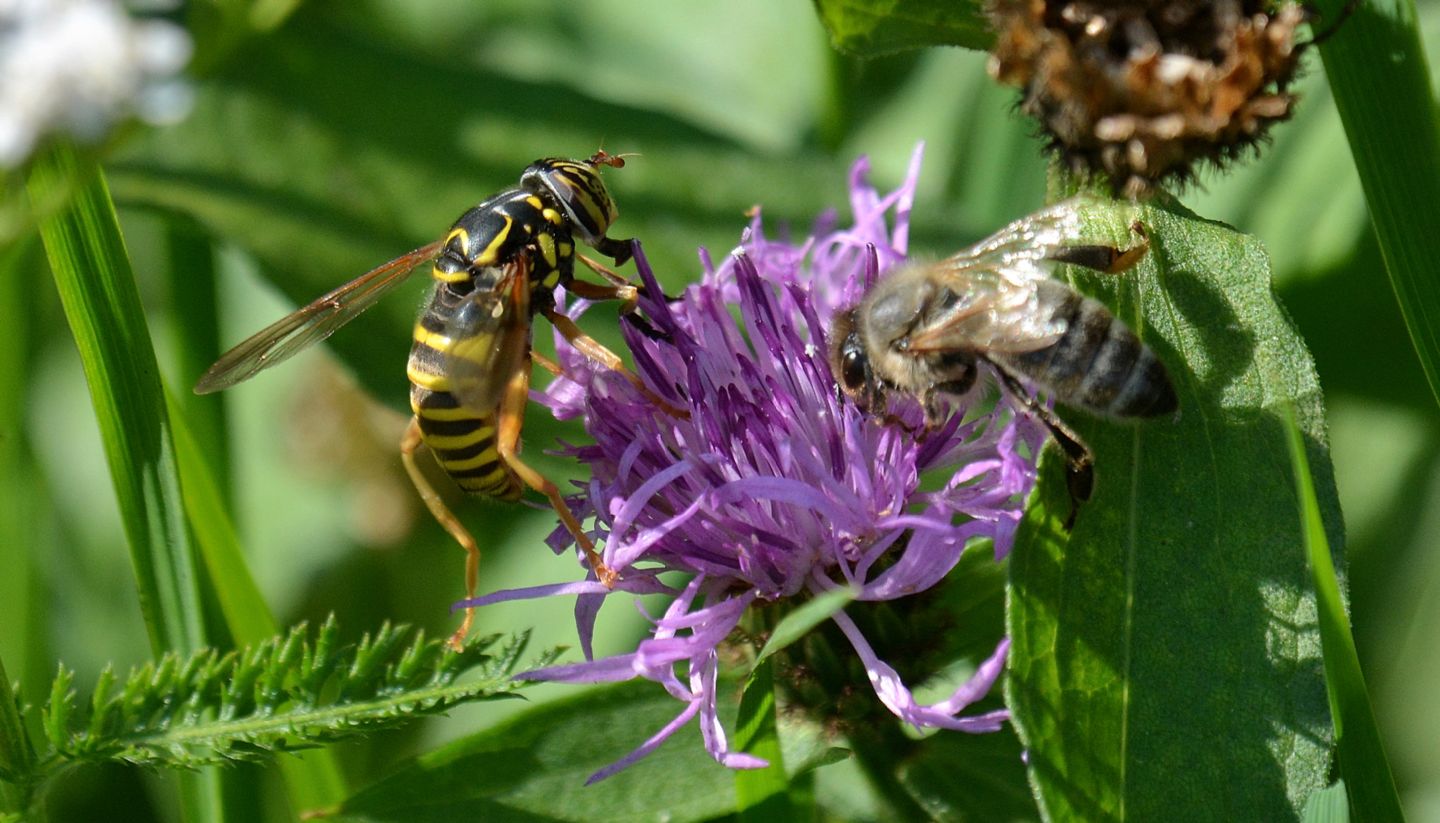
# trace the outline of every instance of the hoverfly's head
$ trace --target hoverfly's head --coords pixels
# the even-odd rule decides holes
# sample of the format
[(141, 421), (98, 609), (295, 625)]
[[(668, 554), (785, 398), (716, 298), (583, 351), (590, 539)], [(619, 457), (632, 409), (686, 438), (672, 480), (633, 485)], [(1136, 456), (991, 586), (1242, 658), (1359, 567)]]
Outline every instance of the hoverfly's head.
[(621, 167), (625, 164), (623, 158), (600, 151), (588, 159), (580, 161), (558, 158), (546, 158), (533, 162), (521, 175), (521, 186), (528, 191), (549, 196), (566, 216), (574, 232), (584, 242), (592, 246), (603, 239), (607, 230), (618, 217), (618, 210), (599, 174), (599, 166)]
[(864, 345), (858, 307), (836, 313), (832, 321), (829, 339), (829, 357), (832, 373), (841, 392), (852, 399), (861, 410), (871, 413), (884, 407), (884, 391), (873, 370), (869, 354)]

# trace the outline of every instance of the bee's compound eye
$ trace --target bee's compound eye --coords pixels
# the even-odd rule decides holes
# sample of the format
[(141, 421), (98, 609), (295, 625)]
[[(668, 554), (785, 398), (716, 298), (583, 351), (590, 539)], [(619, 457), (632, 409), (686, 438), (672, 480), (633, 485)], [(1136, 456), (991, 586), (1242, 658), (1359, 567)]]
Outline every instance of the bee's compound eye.
[(868, 363), (863, 353), (857, 349), (849, 349), (843, 353), (841, 365), (841, 378), (848, 390), (855, 391), (863, 389), (868, 381)]

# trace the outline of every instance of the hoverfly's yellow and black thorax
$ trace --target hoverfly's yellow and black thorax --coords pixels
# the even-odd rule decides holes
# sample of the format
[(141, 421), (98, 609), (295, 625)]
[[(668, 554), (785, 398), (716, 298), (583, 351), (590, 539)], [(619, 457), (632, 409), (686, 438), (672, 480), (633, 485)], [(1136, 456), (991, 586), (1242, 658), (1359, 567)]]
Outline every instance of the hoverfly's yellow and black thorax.
[(494, 290), (503, 276), (503, 266), (522, 255), (529, 257), (533, 309), (538, 310), (553, 306), (553, 289), (567, 284), (573, 275), (574, 249), (571, 227), (561, 212), (538, 195), (518, 189), (511, 189), (493, 196), (463, 214), (452, 227), (442, 253), (435, 261), (433, 275), (441, 284), (463, 290)]

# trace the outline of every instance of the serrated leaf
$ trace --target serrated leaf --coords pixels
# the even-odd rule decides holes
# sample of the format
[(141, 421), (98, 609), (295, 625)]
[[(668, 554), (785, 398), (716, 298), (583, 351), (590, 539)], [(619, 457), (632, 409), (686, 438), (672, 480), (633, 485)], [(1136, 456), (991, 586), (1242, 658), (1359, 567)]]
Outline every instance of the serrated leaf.
[(873, 57), (905, 50), (937, 46), (960, 46), (975, 49), (988, 49), (994, 39), (979, 4), (974, 2), (935, 3), (927, 0), (815, 0), (817, 11), (836, 48), (859, 56)]
[(1298, 413), (1331, 546), (1342, 546), (1338, 505), (1327, 453), (1321, 394), (1310, 357), (1271, 293), (1267, 258), (1258, 241), (1174, 207), (1113, 205), (1082, 212), (1082, 220), (1103, 239), (1123, 244), (1134, 216), (1147, 225), (1154, 245), (1137, 271), (1123, 276), (1083, 276), (1079, 285), (1099, 296), (1148, 342), (1170, 369), (1180, 401), (1180, 419), (1126, 424), (1065, 413), (1097, 454), (1097, 490), (1068, 535), (1059, 526), (1069, 508), (1060, 465), (1047, 450), (1040, 483), (1012, 554), (1008, 623), (1013, 640), (1007, 693), (1042, 808), (1052, 819), (1168, 819), (1180, 809), (1196, 819), (1220, 819), (1239, 808), (1255, 820), (1294, 817), (1306, 797), (1326, 784), (1331, 737), (1319, 656), (1316, 609), (1305, 560), (1280, 408), (1292, 404)]

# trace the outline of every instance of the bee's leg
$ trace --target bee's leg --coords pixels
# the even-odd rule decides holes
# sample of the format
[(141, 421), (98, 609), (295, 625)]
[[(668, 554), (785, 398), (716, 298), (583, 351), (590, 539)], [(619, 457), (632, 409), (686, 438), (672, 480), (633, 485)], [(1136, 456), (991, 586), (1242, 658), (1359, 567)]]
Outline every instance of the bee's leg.
[(1057, 262), (1077, 265), (1107, 274), (1118, 274), (1127, 271), (1138, 263), (1149, 250), (1150, 244), (1148, 234), (1143, 224), (1137, 220), (1130, 225), (1130, 231), (1139, 237), (1139, 241), (1125, 249), (1118, 249), (1112, 246), (1102, 245), (1076, 245), (1063, 247), (1048, 255), (1047, 259)]
[(582, 331), (570, 318), (552, 309), (547, 309), (544, 314), (550, 321), (574, 347), (587, 357), (603, 366), (617, 372), (666, 413), (680, 419), (689, 418), (688, 412), (675, 407), (648, 389), (636, 374), (625, 367), (621, 359), (602, 344)]
[(1094, 486), (1094, 453), (1078, 434), (1048, 408), (1036, 400), (1014, 375), (998, 365), (996, 370), (1012, 399), (1028, 413), (1040, 420), (1065, 455), (1067, 466), (1067, 488), (1071, 502), (1071, 509), (1063, 525), (1067, 532), (1073, 528), (1080, 505), (1092, 497)]
[(517, 368), (505, 388), (497, 414), (497, 451), (501, 460), (515, 472), (529, 487), (546, 496), (557, 515), (583, 552), (590, 567), (600, 583), (612, 588), (618, 577), (602, 560), (590, 539), (554, 484), (519, 458), (520, 437), (528, 398), (530, 371), (528, 361), (523, 368)]
[[(414, 486), (431, 514), (467, 553), (465, 571), (466, 599), (474, 599), (478, 584), (478, 566), (481, 554), (478, 545), (473, 537), (454, 515), (420, 469), (415, 460), (415, 453), (423, 442), (417, 418), (413, 416), (402, 437), (400, 445), (402, 462)], [(462, 649), (473, 621), (473, 609), (467, 608), (462, 624), (450, 638), (447, 644), (454, 650), (458, 651)]]

